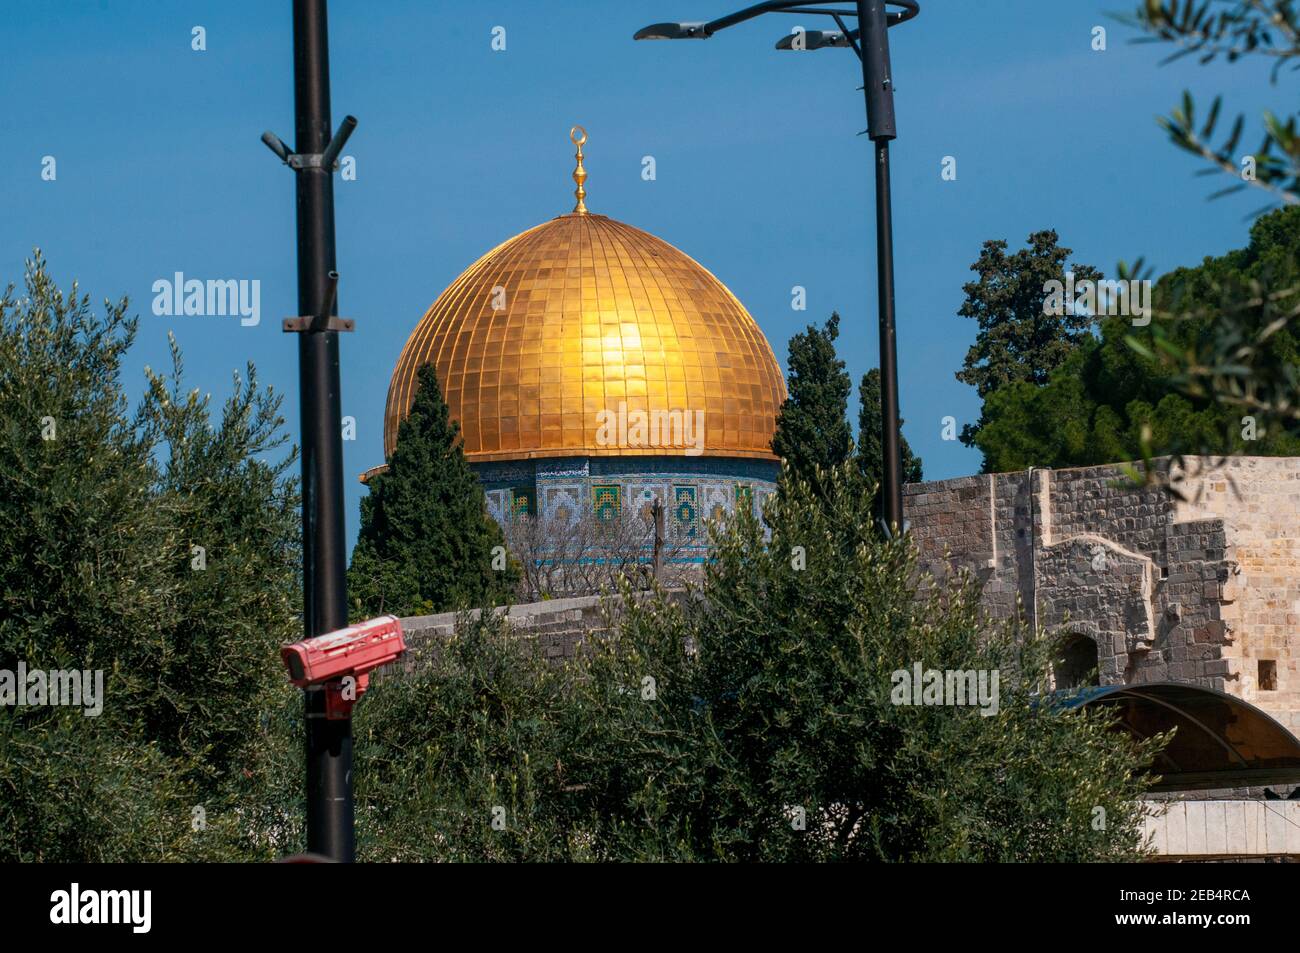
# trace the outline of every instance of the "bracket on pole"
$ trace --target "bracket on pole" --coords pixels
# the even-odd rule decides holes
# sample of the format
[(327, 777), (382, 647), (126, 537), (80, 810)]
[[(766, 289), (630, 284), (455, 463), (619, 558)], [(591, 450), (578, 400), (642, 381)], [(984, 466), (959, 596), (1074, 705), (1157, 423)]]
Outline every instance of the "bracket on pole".
[(283, 163), (295, 171), (301, 171), (305, 169), (320, 169), (333, 172), (336, 168), (338, 156), (357, 125), (357, 119), (349, 114), (342, 121), (338, 130), (323, 153), (298, 154), (292, 153), (279, 137), (269, 131), (263, 132), (261, 139), (268, 148), (280, 158)]
[(861, 62), (863, 55), (862, 50), (858, 43), (859, 30), (850, 31), (841, 15), (837, 12), (832, 12), (832, 16), (840, 30)]
[[(261, 141), (286, 165), (296, 172), (307, 170), (321, 170), (332, 173), (337, 167), (339, 155), (357, 125), (357, 119), (349, 114), (343, 120), (334, 136), (322, 153), (301, 154), (292, 153), (280, 138), (270, 131), (263, 132)], [(327, 331), (350, 332), (354, 330), (355, 321), (330, 315), (336, 295), (339, 274), (333, 270), (329, 274), (330, 283), (320, 314), (312, 316), (300, 316), (283, 319), (282, 331), (286, 333), (310, 333)]]
[(307, 333), (324, 331), (353, 332), (355, 323), (352, 319), (341, 318), (330, 315), (336, 297), (339, 275), (338, 271), (330, 271), (329, 276), (329, 283), (325, 299), (322, 306), (321, 314), (313, 316), (299, 316), (282, 320), (282, 333)]

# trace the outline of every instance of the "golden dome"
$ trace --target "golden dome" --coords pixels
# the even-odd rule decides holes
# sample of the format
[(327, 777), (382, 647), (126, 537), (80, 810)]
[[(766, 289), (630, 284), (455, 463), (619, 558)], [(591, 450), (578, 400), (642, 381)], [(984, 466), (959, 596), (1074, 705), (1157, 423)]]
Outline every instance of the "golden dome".
[(584, 210), (558, 217), (515, 236), (480, 258), (441, 294), (414, 329), (401, 354), (390, 385), (385, 420), (385, 454), (392, 454), (399, 424), (412, 404), (418, 368), (432, 361), (452, 417), (460, 422), (466, 455), (471, 462), (570, 456), (657, 455), (683, 452), (665, 427), (660, 439), (612, 446), (601, 426), (621, 411), (703, 413), (702, 455), (776, 459), (770, 448), (777, 413), (785, 396), (784, 379), (766, 338), (738, 299), (704, 267), (663, 240), (605, 216), (588, 213)]

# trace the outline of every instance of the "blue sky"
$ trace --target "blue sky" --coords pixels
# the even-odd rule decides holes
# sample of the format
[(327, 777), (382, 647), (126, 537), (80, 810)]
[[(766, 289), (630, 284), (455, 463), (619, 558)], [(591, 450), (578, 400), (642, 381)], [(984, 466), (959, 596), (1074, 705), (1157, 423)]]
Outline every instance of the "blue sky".
[[(572, 207), (570, 125), (587, 127), (588, 206), (661, 236), (708, 266), (747, 305), (784, 363), (789, 335), (837, 310), (843, 315), (840, 351), (855, 379), (877, 362), (872, 170), (856, 59), (850, 51), (776, 52), (772, 44), (796, 24), (817, 29), (820, 18), (773, 14), (701, 42), (633, 43), (632, 32), (649, 21), (711, 19), (742, 5), (742, 0), (528, 0), (464, 3), (335, 1), (330, 11), (334, 122), (351, 112), (361, 122), (346, 151), (356, 159), (357, 180), (336, 183), (340, 312), (359, 323), (342, 341), (343, 411), (357, 419), (357, 440), (345, 443), (348, 536), (355, 539), (360, 471), (382, 462), (382, 419), (389, 377), (407, 335), (435, 297), (484, 250)], [(125, 375), (133, 395), (141, 391), (144, 365), (167, 367), (166, 333), (173, 330), (185, 354), (189, 383), (224, 400), (234, 371), (253, 360), (262, 380), (286, 394), (285, 416), (297, 440), (297, 349), (278, 321), (296, 312), (293, 177), (257, 139), (269, 127), (293, 144), (291, 16), (288, 0), (10, 2), (4, 5), (0, 66), (6, 108), (0, 116), (0, 281), (17, 281), (33, 246), (42, 247), (61, 285), (76, 277), (95, 303), (127, 294), (142, 326)], [(1265, 107), (1289, 114), (1287, 80), (1270, 87), (1264, 64), (1156, 66), (1165, 48), (1129, 43), (1135, 33), (1110, 17), (1136, 1), (924, 0), (921, 18), (891, 31), (899, 136), (893, 147), (898, 334), (904, 431), (932, 479), (976, 472), (979, 454), (941, 438), (942, 417), (968, 423), (979, 414), (974, 391), (953, 379), (977, 328), (955, 314), (982, 240), (1006, 237), (1015, 248), (1032, 230), (1054, 227), (1077, 259), (1112, 273), (1116, 262), (1144, 255), (1160, 272), (1244, 244), (1257, 193), (1206, 202), (1221, 181), (1193, 178), (1199, 163), (1170, 147), (1155, 122), (1189, 87), (1206, 107), (1216, 91), (1254, 122)], [(232, 317), (162, 317), (151, 314), (152, 283), (181, 270), (187, 277), (260, 279), (262, 323), (248, 328)], [(807, 311), (790, 308), (794, 285), (807, 288)], [(207, 51), (190, 50), (193, 26), (206, 29)], [(957, 158), (957, 181), (939, 176), (945, 155)], [(1093, 52), (1091, 30), (1106, 26), (1107, 50)], [(656, 181), (640, 178), (645, 155), (656, 157)], [(40, 178), (46, 155), (57, 159), (57, 180)], [(506, 51), (490, 48), (495, 26), (506, 28)]]

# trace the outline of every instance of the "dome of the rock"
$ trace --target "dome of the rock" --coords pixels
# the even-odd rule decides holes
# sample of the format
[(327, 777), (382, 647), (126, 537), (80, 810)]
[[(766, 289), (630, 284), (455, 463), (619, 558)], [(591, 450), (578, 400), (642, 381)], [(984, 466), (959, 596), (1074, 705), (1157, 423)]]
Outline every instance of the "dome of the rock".
[(574, 212), (529, 229), (489, 251), (443, 291), (413, 331), (400, 356), (389, 391), (385, 423), (385, 452), (392, 453), (399, 425), (412, 403), (419, 367), (432, 363), (453, 417), (461, 423), (466, 455), (470, 461), (514, 460), (544, 457), (656, 454), (677, 449), (660, 434), (631, 447), (599, 438), (603, 413), (703, 411), (703, 454), (774, 459), (769, 446), (785, 391), (780, 369), (762, 332), (735, 296), (702, 265), (659, 238), (605, 216)]
[(785, 396), (784, 380), (769, 343), (744, 306), (708, 269), (662, 239), (586, 208), (580, 130), (575, 127), (577, 204), (574, 210), (518, 234), (484, 254), (442, 292), (415, 327), (401, 352), (389, 388), (384, 426), (384, 454), (391, 456), (415, 395), (420, 368), (432, 364), (451, 415), (460, 425), (464, 452), (484, 486), (489, 510), (505, 523), (521, 512), (569, 520), (586, 513), (603, 520), (659, 502), (671, 516), (672, 536), (704, 545), (698, 518), (758, 505), (773, 489), (779, 461), (770, 449), (777, 415)]

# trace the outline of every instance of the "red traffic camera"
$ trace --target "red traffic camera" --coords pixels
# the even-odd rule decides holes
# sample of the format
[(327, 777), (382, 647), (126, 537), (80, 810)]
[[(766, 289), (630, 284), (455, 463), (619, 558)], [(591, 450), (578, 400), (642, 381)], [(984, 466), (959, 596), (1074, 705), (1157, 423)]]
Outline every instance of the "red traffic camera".
[(348, 718), (353, 705), (368, 688), (370, 671), (396, 660), (406, 651), (400, 620), (396, 616), (386, 615), (313, 638), (282, 646), (281, 655), (288, 671), (291, 683), (305, 689), (323, 685), (326, 692), (326, 717), (332, 719)]

